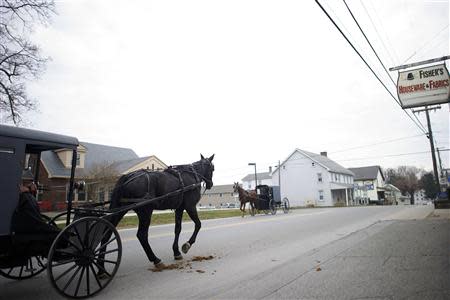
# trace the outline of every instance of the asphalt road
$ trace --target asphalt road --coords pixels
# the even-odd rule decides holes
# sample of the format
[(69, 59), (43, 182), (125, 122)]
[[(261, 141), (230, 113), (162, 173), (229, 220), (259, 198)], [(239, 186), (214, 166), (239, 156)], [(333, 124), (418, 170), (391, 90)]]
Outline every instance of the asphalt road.
[[(123, 246), (123, 254), (121, 266), (112, 283), (94, 299), (180, 299), (193, 298), (197, 299), (274, 298), (295, 298), (295, 291), (290, 290), (290, 294), (282, 294), (283, 288), (290, 283), (298, 279), (301, 274), (319, 268), (321, 264), (352, 247), (367, 237), (370, 231), (377, 232), (388, 226), (390, 222), (379, 222), (385, 220), (394, 220), (423, 219), (434, 210), (431, 206), (393, 206), (388, 207), (363, 207), (311, 209), (292, 210), (289, 214), (261, 215), (204, 221), (196, 243), (180, 263), (178, 269), (153, 272), (153, 265), (149, 263), (135, 236), (136, 229), (120, 230)], [(0, 278), (0, 299), (58, 299), (59, 297), (52, 289), (44, 272), (36, 277), (25, 281), (17, 282)], [(171, 247), (173, 240), (173, 224), (150, 227), (150, 243), (156, 254), (167, 264), (174, 264)], [(193, 229), (191, 222), (184, 224), (179, 246), (188, 239)], [(214, 256), (211, 260), (191, 261), (195, 256)]]

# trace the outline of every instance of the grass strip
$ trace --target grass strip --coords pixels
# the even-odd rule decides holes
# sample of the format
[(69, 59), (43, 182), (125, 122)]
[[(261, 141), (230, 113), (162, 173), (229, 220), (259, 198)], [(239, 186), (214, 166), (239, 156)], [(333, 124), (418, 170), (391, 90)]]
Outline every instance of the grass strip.
[[(198, 213), (200, 220), (214, 219), (241, 216), (242, 212), (240, 210), (233, 209), (229, 210), (225, 210), (203, 211), (198, 211)], [(151, 220), (151, 225), (173, 224), (175, 216), (174, 217), (174, 212), (169, 213), (153, 214)], [(138, 224), (138, 216), (129, 216), (123, 218), (119, 224), (117, 228), (121, 228), (136, 227)], [(183, 222), (191, 222), (190, 218), (186, 212), (184, 212), (183, 217)]]

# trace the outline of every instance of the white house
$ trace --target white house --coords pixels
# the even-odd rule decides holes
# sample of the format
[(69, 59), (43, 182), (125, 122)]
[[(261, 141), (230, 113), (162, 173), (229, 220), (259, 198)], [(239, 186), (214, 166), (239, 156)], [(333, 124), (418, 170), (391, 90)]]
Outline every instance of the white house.
[[(317, 154), (299, 149), (295, 149), (289, 156), (280, 166), (276, 168), (272, 174), (272, 181), (274, 185), (280, 185), (281, 197), (286, 197), (289, 199), (291, 206), (320, 206), (349, 205), (352, 203), (353, 195), (353, 178), (354, 174), (350, 171), (328, 158), (326, 152), (321, 152), (321, 154)], [(280, 178), (281, 186), (279, 180)]]
[(426, 196), (425, 191), (424, 189), (417, 190), (419, 191), (414, 192), (414, 203), (418, 205), (424, 205), (429, 203), (433, 199), (430, 199)]
[[(242, 187), (246, 190), (254, 190), (255, 188), (255, 174), (253, 173), (254, 174), (249, 174), (245, 176), (245, 177), (241, 179), (242, 183)], [(258, 183), (256, 184), (261, 185), (267, 185), (271, 186), (272, 184), (272, 177), (270, 172), (264, 172), (262, 173), (257, 173), (256, 175)]]
[(355, 174), (354, 179), (354, 196), (356, 205), (366, 205), (372, 202), (384, 203), (385, 198), (385, 179), (380, 166), (366, 166), (368, 167), (348, 168)]

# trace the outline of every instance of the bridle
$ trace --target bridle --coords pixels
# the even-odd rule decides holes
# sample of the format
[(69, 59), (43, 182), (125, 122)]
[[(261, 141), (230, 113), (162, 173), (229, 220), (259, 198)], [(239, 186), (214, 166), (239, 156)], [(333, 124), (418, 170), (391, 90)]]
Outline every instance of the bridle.
[(205, 176), (198, 171), (195, 167), (196, 166), (201, 165), (201, 168), (203, 171), (204, 165), (208, 165), (208, 166), (211, 173), (211, 176), (214, 171), (214, 166), (211, 161), (208, 160), (210, 159), (203, 159), (203, 160), (196, 162), (192, 164), (192, 169), (196, 176), (199, 176), (205, 183), (205, 189), (204, 194), (208, 188), (209, 190), (213, 185), (212, 177), (211, 179), (210, 179)]

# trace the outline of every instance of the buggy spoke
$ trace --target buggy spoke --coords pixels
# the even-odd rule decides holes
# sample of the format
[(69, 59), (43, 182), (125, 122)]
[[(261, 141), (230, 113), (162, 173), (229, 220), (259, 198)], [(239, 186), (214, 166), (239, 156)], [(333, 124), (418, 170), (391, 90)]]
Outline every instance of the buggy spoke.
[(98, 285), (101, 290), (102, 288), (102, 286), (98, 278), (94, 268), (91, 263), (89, 266), (91, 270)]
[(95, 229), (92, 235), (92, 238), (90, 240), (90, 244), (88, 240), (88, 247), (91, 248), (94, 244), (95, 238), (97, 234), (98, 228), (96, 225), (99, 223), (98, 221), (91, 225), (91, 227), (89, 229), (87, 236), (89, 241), (89, 237), (91, 233), (93, 227), (95, 227)]
[(84, 244), (80, 235), (76, 226), (73, 227), (73, 228), (76, 234), (77, 238), (78, 239), (83, 250), (85, 249)]
[(89, 267), (87, 266), (85, 267), (86, 271), (86, 279), (87, 291), (87, 295), (90, 295), (90, 287), (89, 272)]
[[(107, 235), (109, 231), (106, 227), (105, 229), (100, 240), (102, 242), (103, 240)], [(100, 242), (101, 247), (105, 247), (101, 244)], [(98, 251), (97, 249), (96, 253)]]
[(80, 271), (81, 267), (78, 267), (78, 268), (71, 277), (64, 287), (63, 289), (64, 293), (69, 286), (75, 277), (78, 273)]
[(107, 271), (106, 270), (106, 269), (99, 265), (97, 262), (93, 261), (93, 262), (97, 267), (97, 268), (103, 272), (110, 277), (112, 277), (110, 273)]
[(34, 274), (34, 270), (33, 265), (32, 256), (29, 260), (30, 264), (30, 268), (32, 276)]
[(56, 278), (55, 277), (55, 282), (57, 281), (67, 274), (75, 268), (78, 266), (75, 263), (74, 265), (61, 274)]
[(78, 293), (81, 283), (84, 273), (85, 269), (83, 266), (80, 277), (79, 278), (75, 292), (75, 298), (78, 294)]
[(75, 259), (72, 259), (60, 262), (59, 262), (51, 265), (54, 267), (55, 267), (67, 264), (74, 262), (76, 262), (77, 259), (73, 258)]
[(43, 268), (45, 268), (45, 266), (41, 260), (37, 255), (36, 257), (37, 261), (39, 266)]
[(12, 268), (14, 267), (10, 268), (7, 274), (10, 275), (14, 268)]
[(22, 265), (20, 269), (19, 277), (22, 277), (22, 274), (24, 266)]
[(107, 245), (108, 245), (117, 239), (115, 236), (114, 238), (109, 241), (103, 245), (102, 244), (100, 248), (96, 250), (94, 254), (96, 254), (104, 248), (105, 250)]
[(99, 261), (113, 264), (117, 264), (117, 262), (109, 260), (106, 260), (101, 258), (95, 257), (97, 258), (93, 258)]
[(117, 248), (116, 249), (110, 250), (104, 252), (96, 253), (96, 256), (109, 254), (115, 252), (116, 252), (120, 249)]

